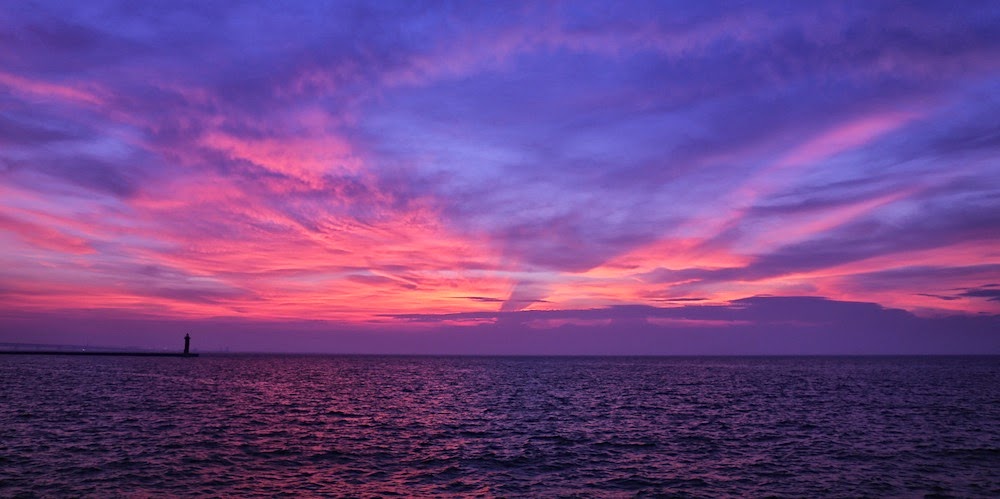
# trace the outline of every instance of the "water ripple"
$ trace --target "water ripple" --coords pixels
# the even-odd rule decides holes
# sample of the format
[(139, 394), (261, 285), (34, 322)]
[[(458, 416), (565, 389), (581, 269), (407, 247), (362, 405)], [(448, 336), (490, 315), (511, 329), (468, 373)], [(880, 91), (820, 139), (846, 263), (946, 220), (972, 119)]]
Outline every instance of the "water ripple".
[(1000, 359), (989, 357), (949, 358), (469, 358), (437, 357), (207, 356), (196, 359), (0, 357), (0, 496), (339, 496), (690, 496), (1000, 496)]

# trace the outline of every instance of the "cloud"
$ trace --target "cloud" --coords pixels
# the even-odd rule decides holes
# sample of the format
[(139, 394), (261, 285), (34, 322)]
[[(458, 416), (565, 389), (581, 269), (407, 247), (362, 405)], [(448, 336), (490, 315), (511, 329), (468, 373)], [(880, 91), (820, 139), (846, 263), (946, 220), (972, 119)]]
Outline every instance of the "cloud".
[(508, 297), (501, 305), (500, 310), (503, 312), (522, 310), (534, 303), (544, 302), (543, 297), (548, 294), (547, 288), (543, 283), (528, 281), (522, 281), (515, 284)]
[[(601, 308), (577, 310), (504, 310), (489, 312), (462, 312), (443, 314), (393, 314), (388, 316), (407, 321), (422, 322), (463, 319), (502, 319), (507, 323), (525, 323), (538, 320), (563, 320), (586, 321), (609, 320), (619, 323), (642, 322), (648, 319), (672, 319), (693, 321), (714, 321), (720, 324), (745, 324), (750, 323), (761, 325), (791, 321), (803, 324), (820, 325), (851, 320), (859, 320), (859, 316), (882, 315), (895, 318), (909, 316), (904, 311), (885, 309), (873, 303), (840, 302), (817, 297), (751, 297), (739, 299), (725, 305), (688, 305), (666, 308), (641, 305), (618, 305)], [(844, 316), (848, 310), (852, 314)]]
[(989, 287), (980, 287), (982, 288), (969, 289), (962, 292), (960, 296), (984, 298), (990, 301), (1000, 301), (1000, 289)]
[[(988, 283), (997, 281), (1000, 173), (996, 164), (1000, 11), (986, 4), (929, 4), (671, 5), (655, 2), (612, 7), (602, 2), (428, 5), (353, 3), (146, 5), (41, 2), (0, 14), (0, 157), (0, 278), (7, 312), (51, 310), (67, 303), (115, 311), (167, 314), (178, 320), (212, 317), (291, 321), (306, 318), (367, 327), (399, 326), (389, 314), (427, 325), (485, 324), (523, 334), (534, 332), (576, 327), (602, 334), (631, 323), (651, 335), (667, 327), (744, 328), (765, 305), (736, 301), (747, 295), (808, 296), (832, 302), (874, 302), (925, 316), (1000, 312)], [(835, 309), (802, 298), (780, 303), (787, 322), (808, 323), (794, 309)], [(875, 323), (890, 313), (850, 308)], [(701, 305), (679, 312), (657, 310), (664, 305)]]
[(919, 295), (924, 296), (935, 298), (942, 300), (949, 301), (957, 300), (960, 298), (958, 297), (952, 296), (940, 295), (925, 293), (918, 293)]
[(80, 138), (78, 134), (46, 123), (32, 122), (35, 120), (24, 119), (20, 116), (1, 114), (0, 119), (0, 144), (7, 146), (21, 146), (52, 143)]
[(62, 231), (10, 216), (0, 214), (0, 226), (5, 232), (16, 235), (26, 242), (36, 247), (55, 251), (63, 253), (76, 254), (90, 253), (94, 251), (93, 247), (86, 239), (68, 234)]
[(503, 303), (505, 300), (497, 298), (488, 297), (466, 296), (461, 298), (473, 301), (487, 303)]

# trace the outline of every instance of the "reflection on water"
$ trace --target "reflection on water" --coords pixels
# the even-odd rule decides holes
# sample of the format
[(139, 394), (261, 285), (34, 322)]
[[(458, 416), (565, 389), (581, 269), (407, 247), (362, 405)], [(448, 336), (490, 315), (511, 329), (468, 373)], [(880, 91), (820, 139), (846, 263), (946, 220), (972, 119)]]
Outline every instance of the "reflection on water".
[(0, 357), (0, 495), (262, 495), (369, 494), (514, 496), (676, 494), (697, 496), (949, 494), (980, 497), (1000, 494), (1000, 358), (514, 358), (335, 356), (209, 356), (196, 359)]

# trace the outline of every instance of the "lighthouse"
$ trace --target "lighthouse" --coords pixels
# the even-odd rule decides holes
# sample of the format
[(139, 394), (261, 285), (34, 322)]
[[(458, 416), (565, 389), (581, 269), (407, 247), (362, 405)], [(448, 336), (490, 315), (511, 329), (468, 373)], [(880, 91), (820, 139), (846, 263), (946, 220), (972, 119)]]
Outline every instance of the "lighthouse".
[(187, 355), (191, 352), (189, 352), (190, 342), (190, 335), (186, 334), (184, 338), (185, 342), (184, 347), (184, 354)]

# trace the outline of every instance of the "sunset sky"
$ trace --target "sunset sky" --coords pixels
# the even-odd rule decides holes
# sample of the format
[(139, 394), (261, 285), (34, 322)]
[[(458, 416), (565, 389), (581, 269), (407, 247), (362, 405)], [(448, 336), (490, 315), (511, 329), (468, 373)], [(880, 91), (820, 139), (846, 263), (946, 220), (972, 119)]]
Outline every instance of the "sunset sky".
[(426, 353), (1000, 353), (1000, 3), (994, 2), (359, 2), (5, 2), (0, 8), (0, 342), (55, 343), (171, 347), (189, 330), (201, 349)]

